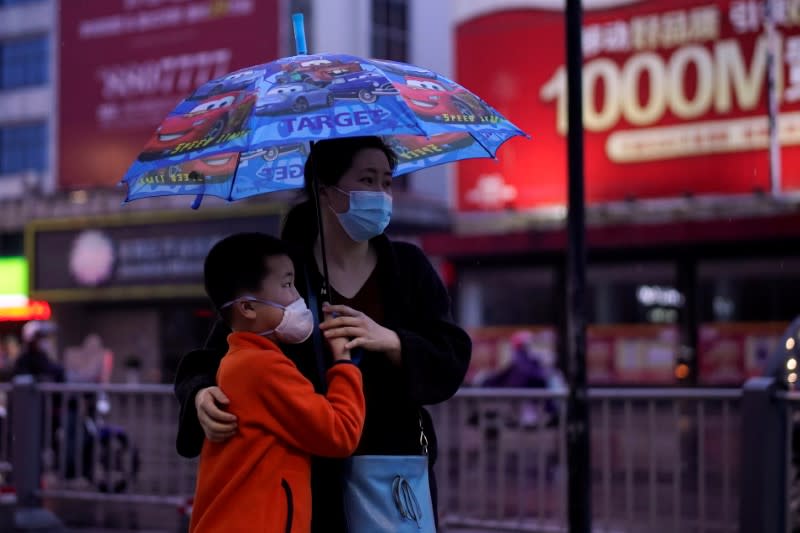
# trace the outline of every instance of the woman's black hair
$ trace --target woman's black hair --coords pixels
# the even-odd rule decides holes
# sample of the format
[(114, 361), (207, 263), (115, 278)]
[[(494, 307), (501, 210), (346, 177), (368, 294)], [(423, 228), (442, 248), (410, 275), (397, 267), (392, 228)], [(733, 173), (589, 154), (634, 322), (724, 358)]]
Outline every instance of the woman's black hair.
[(319, 141), (314, 144), (304, 168), (304, 191), (307, 199), (293, 207), (285, 217), (282, 238), (288, 242), (308, 244), (317, 238), (317, 214), (313, 199), (313, 179), (315, 170), (320, 185), (336, 185), (344, 174), (351, 168), (356, 154), (365, 149), (379, 149), (385, 154), (392, 170), (397, 166), (397, 156), (379, 136), (364, 136), (362, 137), (346, 137)]

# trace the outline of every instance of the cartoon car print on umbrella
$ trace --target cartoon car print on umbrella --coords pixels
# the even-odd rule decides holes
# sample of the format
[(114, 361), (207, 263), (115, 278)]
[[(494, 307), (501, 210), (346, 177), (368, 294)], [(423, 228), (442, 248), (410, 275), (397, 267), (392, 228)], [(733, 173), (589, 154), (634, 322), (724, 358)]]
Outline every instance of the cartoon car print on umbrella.
[(139, 156), (139, 161), (147, 161), (178, 154), (207, 147), (211, 145), (229, 140), (240, 130), (255, 105), (256, 96), (253, 92), (241, 91), (221, 94), (205, 100), (193, 107), (188, 113), (169, 116), (158, 128)]
[(424, 120), (435, 121), (475, 123), (490, 113), (476, 100), (468, 98), (468, 93), (446, 85), (443, 80), (424, 77), (406, 75), (404, 79), (405, 83), (398, 85), (399, 93), (417, 116)]
[(245, 69), (227, 75), (221, 78), (207, 82), (201, 86), (186, 99), (189, 100), (199, 100), (204, 99), (224, 93), (252, 89), (256, 81), (263, 77), (264, 73), (261, 69)]
[(308, 151), (307, 145), (301, 141), (297, 143), (293, 143), (269, 146), (269, 147), (252, 151), (242, 154), (242, 165), (246, 161), (256, 158), (262, 158), (266, 161), (273, 161), (286, 154), (296, 152), (300, 155), (303, 156), (307, 155)]
[(239, 154), (235, 152), (218, 154), (207, 158), (187, 161), (183, 163), (156, 170), (149, 173), (141, 178), (141, 185), (176, 184), (196, 184), (200, 183), (211, 184), (222, 183), (232, 178), (236, 171)]
[(322, 88), (307, 82), (300, 83), (289, 83), (275, 85), (269, 89), (259, 101), (255, 111), (256, 115), (268, 115), (289, 112), (302, 113), (313, 107), (331, 107), (334, 102), (334, 95), (326, 88)]
[(427, 69), (413, 65), (398, 62), (389, 60), (379, 59), (371, 59), (372, 63), (374, 64), (384, 72), (387, 72), (395, 74), (399, 76), (413, 76), (434, 79), (438, 78), (437, 74)]
[(398, 90), (386, 77), (376, 72), (361, 72), (357, 73), (345, 74), (337, 77), (328, 85), (328, 90), (337, 98), (356, 98), (365, 103), (374, 103), (380, 95), (393, 95), (398, 94)]
[(409, 161), (413, 161), (437, 154), (441, 154), (469, 146), (475, 142), (473, 138), (469, 133), (463, 132), (437, 134), (429, 139), (419, 136), (407, 135), (387, 136), (385, 139), (390, 148), (395, 152), (401, 162)]
[[(506, 139), (525, 134), (479, 98), (457, 83), (421, 67), (342, 54), (315, 54), (289, 57), (241, 70), (208, 83), (191, 98), (181, 101), (167, 117), (122, 179), (129, 186), (126, 201), (147, 197), (181, 194), (196, 196), (191, 207), (198, 208), (204, 196), (213, 196), (231, 201), (269, 192), (303, 187), (303, 166), (307, 160), (309, 142), (354, 135), (417, 136), (412, 140), (397, 139), (392, 145), (400, 155), (397, 175), (463, 159), (493, 157)], [(239, 153), (238, 164), (232, 178), (222, 182), (224, 175), (211, 169), (180, 166), (189, 160), (206, 160), (223, 165), (213, 159), (220, 153)], [(172, 172), (175, 182), (169, 180), (167, 170), (171, 165), (180, 167)], [(160, 183), (142, 183), (143, 176), (155, 182), (160, 175)], [(209, 94), (239, 87), (246, 89)]]
[[(310, 81), (317, 82), (329, 83), (337, 76), (361, 71), (362, 69), (360, 64), (356, 62), (348, 62), (334, 61), (322, 58), (313, 58), (297, 63), (293, 62), (284, 65), (283, 68), (286, 73), (292, 73), (294, 75), (307, 75)], [(278, 75), (278, 78), (280, 82), (282, 75)]]

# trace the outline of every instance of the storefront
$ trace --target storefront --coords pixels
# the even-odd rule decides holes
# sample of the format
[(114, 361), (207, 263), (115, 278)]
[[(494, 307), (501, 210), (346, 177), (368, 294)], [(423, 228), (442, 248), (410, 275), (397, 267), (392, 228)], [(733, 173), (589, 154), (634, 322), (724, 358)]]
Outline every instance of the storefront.
[[(760, 374), (789, 322), (800, 314), (800, 253), (795, 244), (800, 238), (800, 214), (779, 217), (697, 222), (590, 227), (587, 287), (588, 340), (587, 361), (590, 382), (597, 385), (672, 385), (683, 381), (715, 386), (741, 384), (748, 376)], [(428, 235), (422, 239), (425, 251), (444, 260), (453, 280), (451, 287), (459, 320), (471, 331), (475, 345), (471, 375), (480, 376), (507, 363), (511, 333), (524, 328), (541, 334), (544, 344), (539, 348), (557, 360), (563, 315), (566, 231), (562, 230), (532, 230), (501, 235), (483, 236)]]
[(48, 320), (52, 314), (48, 302), (33, 300), (28, 297), (28, 265), (26, 259), (20, 256), (6, 256), (0, 258), (0, 373), (6, 375), (10, 372), (11, 366), (22, 348), (20, 338), (23, 325), (30, 320)]
[[(684, 0), (598, 2), (586, 1), (583, 21), (585, 168), (589, 255), (587, 307), (589, 324), (587, 357), (589, 380), (595, 384), (740, 384), (747, 376), (760, 373), (784, 328), (800, 311), (800, 270), (798, 198), (800, 190), (800, 113), (800, 2), (781, 2), (775, 13), (776, 39), (769, 41), (758, 1), (714, 0), (701, 4)], [(563, 14), (551, 1), (479, 2), (457, 0), (456, 42), (457, 78), (532, 135), (532, 140), (513, 139), (499, 151), (499, 161), (471, 161), (458, 164), (456, 235), (428, 236), (424, 241), (426, 251), (452, 265), (460, 320), (471, 329), (476, 342), (473, 375), (508, 361), (509, 333), (524, 327), (543, 333), (539, 349), (560, 354), (564, 323), (566, 175), (566, 87)], [(769, 128), (769, 98), (778, 102), (774, 131)], [(773, 92), (769, 91), (769, 64), (775, 64)], [(541, 49), (547, 53), (497, 53)]]
[(229, 234), (242, 231), (258, 231), (278, 235), (283, 209), (277, 206), (261, 205), (189, 212), (129, 213), (99, 218), (48, 220), (35, 221), (26, 228), (26, 254), (30, 262), (30, 292), (32, 298), (51, 302), (54, 320), (59, 324), (59, 352), (82, 345), (89, 334), (96, 333), (114, 354), (113, 380), (124, 379), (126, 366), (139, 363), (143, 380), (153, 382), (171, 381), (180, 356), (189, 350), (202, 346), (215, 316), (205, 296), (202, 284), (203, 259), (212, 245)]

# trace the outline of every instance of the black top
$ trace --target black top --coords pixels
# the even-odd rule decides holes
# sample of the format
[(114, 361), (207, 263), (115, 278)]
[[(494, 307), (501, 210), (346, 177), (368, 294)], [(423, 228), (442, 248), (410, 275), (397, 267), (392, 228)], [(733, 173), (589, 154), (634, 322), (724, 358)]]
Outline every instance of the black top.
[(48, 355), (35, 347), (31, 347), (20, 354), (15, 362), (13, 370), (13, 376), (28, 374), (33, 375), (36, 381), (55, 382), (65, 382), (65, 376), (64, 367), (52, 361)]
[[(451, 320), (449, 297), (436, 272), (421, 250), (412, 244), (391, 241), (383, 235), (371, 240), (379, 256), (373, 276), (377, 279), (383, 316), (382, 325), (395, 331), (401, 340), (402, 367), (396, 367), (381, 353), (363, 352), (361, 362), (367, 410), (367, 418), (357, 454), (398, 455), (419, 454), (419, 419), (421, 415), (429, 443), (430, 465), (436, 460), (436, 440), (430, 416), (421, 406), (445, 401), (453, 395), (462, 384), (471, 357), (471, 342), (467, 334)], [(212, 331), (204, 349), (189, 352), (181, 361), (176, 375), (175, 391), (181, 407), (177, 446), (178, 453), (186, 457), (198, 456), (204, 439), (194, 404), (194, 396), (199, 389), (214, 385), (218, 365), (227, 348), (225, 341), (228, 329), (219, 322)], [(333, 533), (343, 531), (341, 495), (341, 460), (317, 459), (313, 467), (313, 531)], [(299, 345), (283, 346), (286, 353), (319, 391), (322, 381), (317, 368), (312, 340)], [(319, 294), (321, 279), (311, 252), (311, 243), (296, 258), (297, 270), (296, 285), (302, 296), (307, 297), (308, 286)], [(432, 494), (436, 497), (435, 485), (432, 478)]]

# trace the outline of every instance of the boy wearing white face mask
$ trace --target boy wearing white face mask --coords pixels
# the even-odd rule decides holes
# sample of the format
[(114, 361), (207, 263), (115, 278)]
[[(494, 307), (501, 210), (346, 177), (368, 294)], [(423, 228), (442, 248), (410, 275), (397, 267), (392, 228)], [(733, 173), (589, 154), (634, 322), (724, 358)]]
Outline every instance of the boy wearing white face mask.
[(246, 531), (306, 533), (310, 531), (311, 515), (310, 456), (346, 457), (354, 451), (360, 439), (365, 413), (361, 374), (344, 347), (345, 339), (328, 342), (336, 362), (327, 372), (328, 396), (315, 393), (313, 386), (281, 350), (279, 344), (299, 344), (309, 338), (314, 326), (312, 314), (294, 287), (294, 267), (285, 245), (278, 239), (260, 233), (245, 233), (231, 236), (217, 243), (208, 254), (204, 267), (206, 293), (233, 331), (228, 338), (229, 350), (220, 363), (216, 381), (226, 389), (230, 407), (238, 417), (238, 433), (224, 443), (204, 442), (200, 460), (190, 532)]

